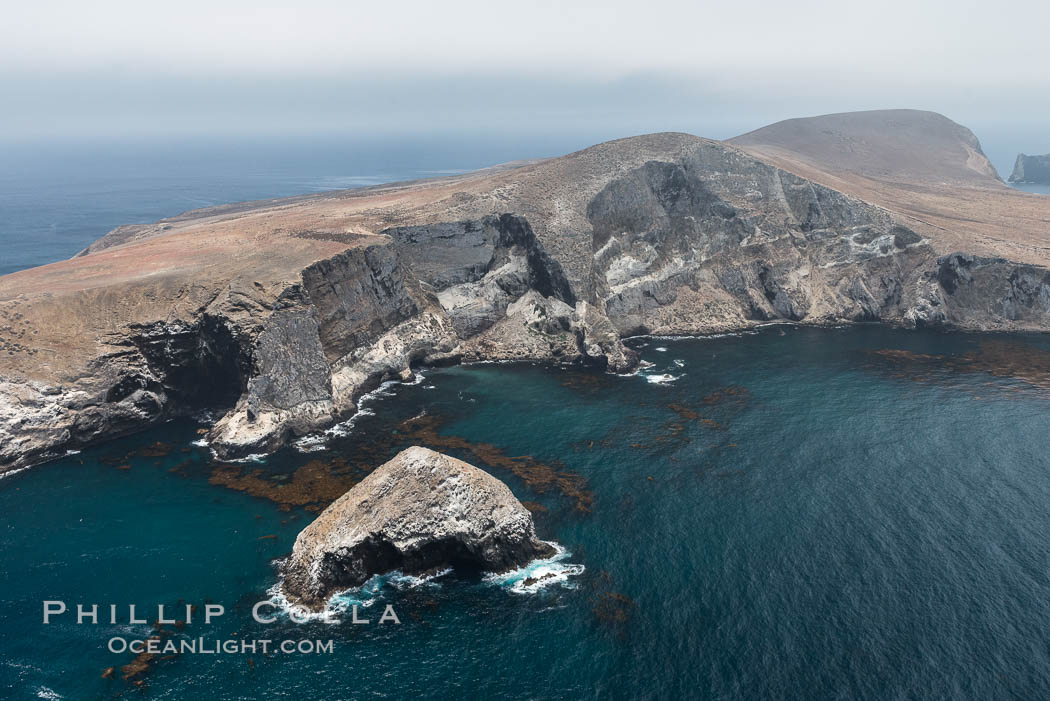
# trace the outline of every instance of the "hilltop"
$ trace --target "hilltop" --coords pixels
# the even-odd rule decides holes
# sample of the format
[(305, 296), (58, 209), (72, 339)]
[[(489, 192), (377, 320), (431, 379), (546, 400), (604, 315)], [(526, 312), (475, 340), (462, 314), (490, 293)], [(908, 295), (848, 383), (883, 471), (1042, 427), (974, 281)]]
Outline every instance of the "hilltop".
[(1048, 206), (1044, 201), (1006, 186), (982, 151), (978, 139), (970, 130), (937, 113), (914, 110), (884, 110), (836, 114), (787, 120), (735, 137), (728, 142), (763, 160), (807, 178), (894, 211), (927, 236), (941, 254), (961, 250), (984, 256), (1000, 256), (1021, 262), (1045, 266), (1050, 260), (1050, 246)]

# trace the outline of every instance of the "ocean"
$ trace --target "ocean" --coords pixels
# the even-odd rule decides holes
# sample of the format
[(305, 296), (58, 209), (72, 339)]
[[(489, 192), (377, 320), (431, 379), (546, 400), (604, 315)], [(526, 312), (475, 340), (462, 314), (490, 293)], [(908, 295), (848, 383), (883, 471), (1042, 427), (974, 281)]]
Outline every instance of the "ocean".
[[(706, 339), (630, 339), (649, 366), (629, 377), (578, 369), (490, 364), (427, 370), (412, 384), (386, 384), (351, 424), (301, 442), (260, 463), (214, 465), (197, 432), (208, 420), (174, 422), (0, 480), (0, 696), (12, 698), (398, 698), (909, 699), (1032, 699), (1050, 696), (1050, 339), (1042, 336), (903, 331), (863, 325), (838, 330), (772, 326), (753, 333)], [(408, 444), (424, 444), (468, 460), (504, 480), (535, 515), (539, 535), (563, 548), (561, 557), (499, 578), (451, 572), (426, 581), (389, 575), (341, 597), (371, 624), (292, 623), (283, 612), (272, 625), (255, 623), (250, 610), (278, 583), (274, 560), (290, 552), (296, 534), (317, 514), (314, 508)], [(108, 652), (109, 641), (154, 635), (166, 640), (332, 641), (330, 653), (179, 654), (157, 658), (141, 676), (124, 682), (119, 669), (136, 655)], [(155, 620), (157, 606), (198, 605), (197, 618), (184, 628), (128, 623), (128, 602)], [(104, 605), (101, 623), (78, 625), (72, 613), (42, 625), (43, 600)], [(209, 626), (197, 619), (207, 602), (222, 604), (226, 614)], [(377, 624), (389, 604), (401, 623)], [(109, 603), (122, 606), (117, 625), (106, 620)], [(540, 585), (524, 579), (550, 573)]]
[[(212, 417), (175, 421), (0, 480), (0, 698), (494, 698), (905, 699), (914, 698), (1050, 698), (1050, 340), (1045, 336), (911, 332), (867, 326), (825, 330), (778, 326), (751, 334), (701, 339), (631, 339), (649, 365), (633, 377), (527, 365), (482, 365), (426, 370), (417, 383), (385, 385), (353, 421), (254, 463), (216, 464), (198, 434)], [(516, 159), (566, 153), (597, 138), (507, 139), (466, 135), (459, 139), (95, 144), (6, 147), (0, 160), (0, 274), (69, 257), (118, 224), (148, 222), (198, 207), (458, 172)], [(293, 623), (283, 611), (271, 625), (254, 622), (252, 606), (272, 599), (278, 560), (321, 507), (401, 448), (419, 443), (463, 458), (501, 478), (534, 513), (539, 534), (560, 547), (560, 556), (499, 578), (451, 572), (425, 582), (390, 574), (340, 598), (346, 620), (354, 604), (370, 624)], [(331, 641), (331, 651), (160, 655), (129, 681), (120, 678), (136, 654), (108, 651), (109, 642), (155, 636), (166, 642)], [(196, 605), (194, 623), (153, 627), (158, 603), (173, 611)], [(101, 605), (100, 623), (75, 624), (75, 605)], [(66, 601), (71, 612), (42, 624), (44, 600)], [(199, 618), (208, 603), (224, 605), (225, 614), (207, 626)], [(401, 623), (377, 623), (388, 604)], [(108, 605), (120, 605), (118, 623), (108, 623)], [(128, 621), (131, 602), (148, 623)]]

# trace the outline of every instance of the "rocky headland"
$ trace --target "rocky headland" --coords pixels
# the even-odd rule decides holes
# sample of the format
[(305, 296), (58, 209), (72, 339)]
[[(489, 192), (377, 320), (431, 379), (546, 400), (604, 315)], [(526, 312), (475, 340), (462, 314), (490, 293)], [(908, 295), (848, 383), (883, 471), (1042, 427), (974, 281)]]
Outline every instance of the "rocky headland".
[(206, 439), (221, 459), (271, 452), (291, 438), (322, 429), (355, 413), (358, 399), (384, 380), (410, 376), (413, 366), (486, 360), (586, 363), (613, 371), (630, 370), (637, 360), (620, 339), (633, 334), (699, 334), (741, 329), (775, 320), (818, 325), (870, 320), (909, 327), (1044, 331), (1050, 329), (1050, 199), (1012, 190), (998, 178), (971, 132), (938, 114), (894, 110), (791, 120), (723, 143), (673, 132), (607, 142), (567, 156), (433, 180), (199, 210), (149, 225), (118, 228), (73, 259), (0, 277), (0, 472), (41, 462), (94, 442), (205, 408), (219, 415)]
[(531, 515), (502, 482), (470, 464), (421, 447), (410, 447), (377, 469), (327, 508), (298, 535), (291, 556), (282, 564), (282, 591), (290, 602), (315, 610), (323, 608), (330, 595), (363, 584), (372, 576), (396, 571), (413, 576), (448, 567), (467, 567), (478, 571), (503, 572), (555, 554), (553, 547), (537, 539)]
[(1031, 156), (1023, 154), (1019, 154), (1016, 160), (1014, 168), (1009, 178), (1010, 182), (1019, 183), (1050, 184), (1050, 154)]

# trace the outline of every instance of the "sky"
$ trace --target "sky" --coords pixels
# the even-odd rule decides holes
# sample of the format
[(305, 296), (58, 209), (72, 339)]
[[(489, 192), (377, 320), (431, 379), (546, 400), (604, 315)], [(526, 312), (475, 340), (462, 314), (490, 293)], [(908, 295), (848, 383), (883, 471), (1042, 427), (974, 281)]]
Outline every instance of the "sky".
[(505, 2), (467, 0), (375, 2), (313, 0), (244, 2), (187, 0), (171, 3), (113, 0), (64, 2), (44, 1), (7, 4), (0, 31), (0, 140), (23, 142), (39, 140), (301, 134), (502, 133), (578, 134), (597, 140), (651, 131), (679, 130), (722, 139), (784, 118), (862, 109), (910, 107), (939, 111), (974, 129), (1033, 151), (1050, 151), (1050, 78), (1042, 36), (1050, 22), (1050, 4), (1044, 0), (883, 0), (876, 2), (801, 0), (546, 2)]

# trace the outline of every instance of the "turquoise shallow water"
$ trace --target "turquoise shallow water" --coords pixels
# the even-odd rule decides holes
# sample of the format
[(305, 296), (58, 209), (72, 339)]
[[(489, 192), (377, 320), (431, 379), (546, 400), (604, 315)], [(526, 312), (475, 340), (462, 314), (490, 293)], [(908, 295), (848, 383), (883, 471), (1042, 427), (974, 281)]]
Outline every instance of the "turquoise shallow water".
[[(631, 377), (528, 366), (488, 365), (430, 370), (417, 385), (390, 387), (344, 437), (331, 438), (323, 452), (285, 451), (266, 462), (233, 469), (289, 491), (314, 459), (343, 476), (422, 439), (488, 469), (535, 509), (538, 531), (570, 553), (554, 569), (575, 565), (578, 572), (528, 594), (469, 574), (451, 574), (421, 585), (392, 580), (370, 593), (354, 593), (374, 620), (386, 604), (394, 606), (402, 625), (254, 624), (249, 609), (276, 581), (272, 560), (286, 553), (313, 512), (217, 485), (193, 421), (177, 422), (0, 480), (0, 695), (15, 698), (631, 698), (776, 699), (1047, 698), (1050, 689), (1050, 338), (895, 331), (868, 326), (833, 330), (771, 328), (754, 335), (710, 339), (632, 340), (652, 366)], [(111, 636), (147, 637), (149, 625), (76, 625), (68, 614), (47, 627), (40, 622), (43, 599), (102, 604), (222, 603), (228, 611), (215, 625), (191, 624), (172, 638), (333, 639), (332, 654), (183, 655), (158, 661), (140, 686), (99, 676), (134, 657), (105, 650)], [(563, 474), (562, 488), (544, 486), (545, 466)]]

